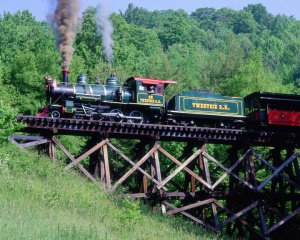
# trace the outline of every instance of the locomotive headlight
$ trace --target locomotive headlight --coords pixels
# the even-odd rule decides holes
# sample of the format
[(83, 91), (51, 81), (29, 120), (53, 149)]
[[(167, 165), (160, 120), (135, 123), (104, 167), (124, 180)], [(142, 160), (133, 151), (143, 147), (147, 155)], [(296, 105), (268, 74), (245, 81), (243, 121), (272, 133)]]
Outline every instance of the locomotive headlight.
[(283, 114), (281, 114), (281, 118), (284, 118), (286, 116)]

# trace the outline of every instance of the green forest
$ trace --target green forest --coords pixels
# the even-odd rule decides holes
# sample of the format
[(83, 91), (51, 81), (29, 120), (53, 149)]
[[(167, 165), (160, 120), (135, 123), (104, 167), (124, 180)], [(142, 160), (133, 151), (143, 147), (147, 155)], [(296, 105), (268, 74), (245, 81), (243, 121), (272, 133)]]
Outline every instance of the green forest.
[[(73, 44), (74, 51), (70, 67), (69, 82), (75, 82), (80, 73), (86, 74), (90, 84), (97, 79), (102, 83), (114, 71), (121, 82), (132, 76), (136, 76), (178, 81), (177, 85), (169, 86), (166, 93), (168, 98), (184, 90), (204, 89), (230, 96), (242, 97), (257, 91), (300, 94), (300, 20), (284, 15), (273, 15), (261, 4), (250, 4), (239, 11), (226, 8), (217, 9), (211, 8), (198, 8), (189, 14), (183, 10), (148, 11), (144, 8), (129, 4), (125, 12), (113, 13), (108, 17), (113, 26), (112, 39), (113, 58), (107, 59), (102, 41), (101, 30), (95, 21), (96, 8), (90, 7), (85, 10), (79, 20)], [(9, 165), (7, 158), (14, 158), (7, 155), (6, 149), (15, 154), (7, 142), (7, 136), (23, 127), (15, 118), (16, 114), (34, 115), (38, 112), (38, 108), (46, 105), (44, 76), (50, 76), (62, 81), (62, 61), (56, 34), (50, 22), (46, 21), (37, 21), (29, 11), (20, 11), (14, 14), (7, 12), (0, 13), (0, 173), (4, 173)], [(60, 140), (78, 154), (89, 140), (79, 138), (62, 136)], [(21, 165), (24, 176), (29, 172), (17, 159), (21, 154), (15, 156), (17, 165)], [(121, 142), (118, 147), (126, 152), (126, 142)], [(180, 151), (183, 147), (181, 143), (175, 143), (173, 147)], [(51, 174), (40, 169), (39, 172), (42, 176)], [(94, 200), (87, 199), (82, 205), (87, 205)], [(112, 164), (119, 164), (116, 158)], [(69, 232), (67, 226), (63, 232)], [(27, 161), (28, 167), (33, 165)], [(49, 239), (56, 239), (56, 235)], [(99, 233), (95, 233), (96, 239)], [(213, 145), (211, 151), (215, 150)]]

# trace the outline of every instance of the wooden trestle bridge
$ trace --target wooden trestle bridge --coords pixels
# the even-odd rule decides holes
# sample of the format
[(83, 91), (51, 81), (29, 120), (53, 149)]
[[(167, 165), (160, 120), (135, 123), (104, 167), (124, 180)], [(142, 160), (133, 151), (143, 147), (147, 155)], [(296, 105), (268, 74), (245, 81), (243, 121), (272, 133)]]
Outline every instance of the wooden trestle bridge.
[[(164, 215), (180, 214), (215, 232), (228, 234), (249, 239), (300, 239), (300, 172), (299, 163), (300, 133), (247, 131), (243, 130), (207, 128), (201, 128), (185, 126), (140, 124), (117, 122), (105, 122), (90, 120), (44, 118), (32, 116), (17, 116), (18, 121), (27, 124), (22, 131), (30, 134), (20, 136), (14, 135), (10, 136), (10, 140), (22, 148), (44, 144), (48, 147), (50, 158), (56, 158), (56, 147), (60, 148), (63, 153), (71, 160), (65, 169), (69, 169), (76, 165), (91, 181), (103, 181), (109, 191), (113, 192), (118, 188), (127, 189), (127, 194), (134, 198), (140, 198), (151, 201), (154, 208), (159, 206)], [(59, 140), (57, 135), (73, 135), (90, 136), (88, 150), (78, 157), (73, 156)], [(115, 138), (126, 139), (127, 147), (132, 145), (132, 156), (127, 156), (113, 144)], [(80, 162), (89, 157), (89, 169), (85, 169)], [(110, 166), (112, 159), (118, 159), (120, 168)], [(182, 149), (173, 147), (175, 142), (181, 142)], [(129, 182), (134, 183), (136, 188), (127, 188)], [(128, 139), (132, 139), (133, 144), (128, 144)]]

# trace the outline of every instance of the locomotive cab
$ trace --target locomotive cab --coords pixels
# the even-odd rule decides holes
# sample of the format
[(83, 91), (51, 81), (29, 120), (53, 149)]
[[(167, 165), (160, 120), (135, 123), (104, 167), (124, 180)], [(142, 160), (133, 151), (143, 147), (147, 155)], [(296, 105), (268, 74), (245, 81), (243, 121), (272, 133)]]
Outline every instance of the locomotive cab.
[(128, 88), (132, 88), (133, 100), (134, 101), (137, 115), (142, 116), (146, 122), (157, 122), (162, 119), (162, 115), (165, 110), (165, 93), (164, 91), (168, 84), (176, 84), (177, 82), (169, 80), (161, 80), (153, 78), (149, 78), (131, 77), (125, 81), (123, 85), (125, 89)]
[(165, 97), (164, 91), (168, 84), (176, 84), (177, 82), (169, 80), (160, 80), (153, 78), (149, 78), (131, 77), (125, 81), (123, 85), (124, 87), (133, 89), (134, 98), (136, 103), (138, 104), (145, 105), (151, 105), (155, 106), (164, 107)]

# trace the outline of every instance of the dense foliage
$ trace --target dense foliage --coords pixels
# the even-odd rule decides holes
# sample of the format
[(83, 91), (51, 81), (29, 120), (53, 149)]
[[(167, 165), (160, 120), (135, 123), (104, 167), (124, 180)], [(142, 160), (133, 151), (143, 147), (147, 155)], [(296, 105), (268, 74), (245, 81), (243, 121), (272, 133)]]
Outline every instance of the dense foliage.
[(4, 101), (0, 100), (0, 145), (1, 147), (3, 143), (5, 143), (8, 137), (11, 133), (20, 129), (23, 125), (20, 123), (18, 123), (16, 118), (15, 117), (13, 109), (8, 105), (3, 102)]
[[(190, 15), (182, 10), (151, 11), (129, 4), (127, 10), (118, 14), (114, 13), (110, 16), (114, 26), (113, 41), (114, 62), (112, 66), (106, 63), (102, 50), (101, 37), (98, 35), (94, 18), (96, 10), (91, 7), (84, 12), (81, 26), (78, 30), (74, 45), (75, 51), (72, 61), (70, 78), (74, 80), (77, 74), (83, 72), (92, 80), (96, 77), (103, 80), (114, 70), (123, 81), (127, 77), (135, 75), (177, 80), (179, 84), (169, 91), (169, 96), (183, 89), (203, 88), (229, 95), (244, 96), (254, 91), (269, 91), (297, 93), (300, 79), (300, 22), (292, 17), (281, 15), (275, 16), (267, 12), (266, 7), (260, 4), (250, 5), (239, 11), (223, 8), (218, 10), (211, 8), (202, 8), (196, 9)], [(39, 106), (44, 104), (43, 87), (43, 77), (48, 74), (61, 79), (60, 66), (60, 55), (56, 47), (56, 38), (48, 22), (37, 22), (30, 12), (26, 11), (14, 14), (6, 13), (0, 16), (0, 92), (1, 100), (15, 108), (19, 113), (34, 114)]]

